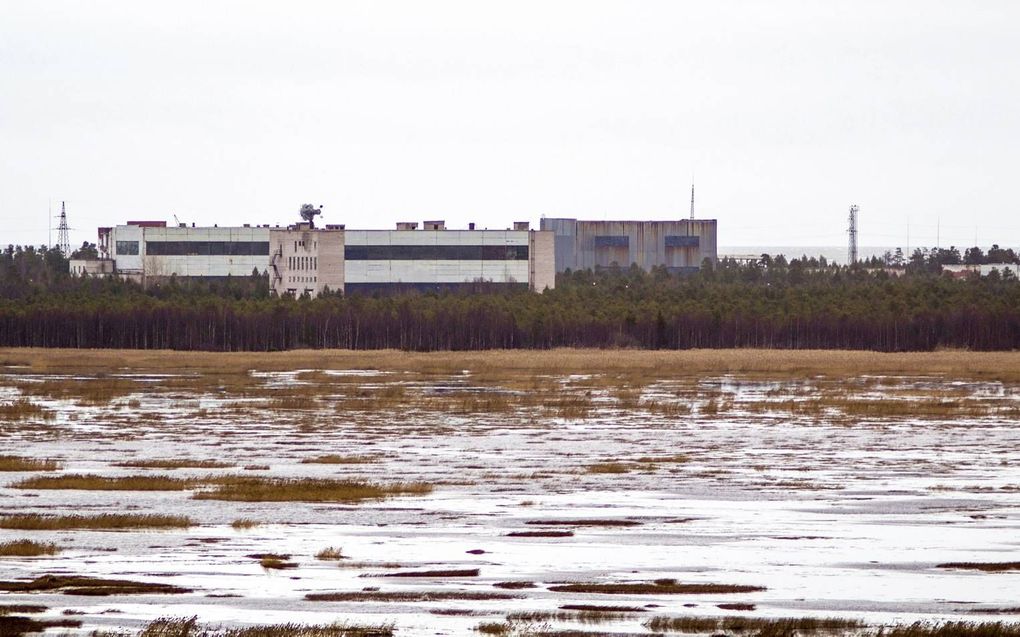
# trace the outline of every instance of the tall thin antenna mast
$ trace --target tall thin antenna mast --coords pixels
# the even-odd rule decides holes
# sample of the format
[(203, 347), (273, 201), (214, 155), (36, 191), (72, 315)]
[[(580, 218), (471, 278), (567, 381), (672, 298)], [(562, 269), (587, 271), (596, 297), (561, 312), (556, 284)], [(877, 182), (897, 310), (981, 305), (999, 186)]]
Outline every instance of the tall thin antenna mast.
[(690, 220), (694, 220), (695, 216), (694, 209), (694, 181), (692, 176), (691, 196), (690, 213)]
[(859, 208), (856, 204), (852, 204), (849, 210), (849, 225), (848, 232), (849, 236), (848, 259), (849, 265), (855, 264), (858, 259), (858, 242), (857, 238), (858, 230), (857, 225)]
[(69, 236), (66, 213), (65, 202), (62, 201), (61, 209), (60, 222), (58, 233), (58, 247), (64, 255), (65, 257), (69, 257), (71, 253), (70, 247)]

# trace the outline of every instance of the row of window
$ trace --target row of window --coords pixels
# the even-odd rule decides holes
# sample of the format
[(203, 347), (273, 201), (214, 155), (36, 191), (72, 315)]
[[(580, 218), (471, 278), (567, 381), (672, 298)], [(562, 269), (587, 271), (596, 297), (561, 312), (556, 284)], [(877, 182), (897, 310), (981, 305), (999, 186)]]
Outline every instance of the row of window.
[(523, 260), (528, 260), (528, 246), (480, 245), (473, 246), (455, 245), (370, 245), (368, 246), (345, 246), (345, 260), (353, 261), (358, 260)]
[(313, 256), (292, 256), (288, 258), (288, 269), (293, 270), (317, 270), (317, 257)]
[[(146, 241), (146, 254), (164, 256), (198, 255), (221, 256), (269, 256), (269, 242), (263, 241)], [(119, 249), (120, 242), (118, 242), (118, 253), (121, 253)]]

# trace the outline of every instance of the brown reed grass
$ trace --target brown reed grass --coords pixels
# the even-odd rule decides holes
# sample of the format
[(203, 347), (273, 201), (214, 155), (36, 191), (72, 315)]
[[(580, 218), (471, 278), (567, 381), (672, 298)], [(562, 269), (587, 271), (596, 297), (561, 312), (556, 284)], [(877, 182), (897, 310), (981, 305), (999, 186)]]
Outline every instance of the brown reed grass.
[(213, 469), (230, 468), (236, 465), (231, 463), (213, 460), (181, 458), (169, 458), (163, 459), (137, 460), (114, 463), (114, 466), (129, 468), (147, 468), (168, 470), (189, 468), (204, 469)]
[(0, 420), (17, 421), (36, 419), (51, 420), (55, 418), (55, 414), (53, 411), (24, 398), (20, 398), (11, 401), (0, 403)]
[(163, 491), (186, 490), (194, 487), (199, 483), (194, 480), (175, 478), (167, 476), (150, 476), (140, 475), (117, 477), (102, 476), (87, 474), (69, 474), (57, 476), (41, 476), (29, 478), (12, 484), (11, 488), (22, 489), (88, 490), (121, 491)]
[(42, 543), (30, 540), (24, 539), (22, 540), (16, 540), (0, 543), (0, 557), (33, 557), (47, 555), (54, 555), (60, 552), (60, 548), (55, 543)]
[(420, 482), (392, 483), (387, 484), (348, 480), (300, 478), (290, 479), (235, 476), (216, 479), (212, 489), (195, 493), (193, 497), (197, 499), (259, 502), (280, 501), (329, 502), (355, 502), (381, 499), (402, 495), (426, 495), (434, 489), (432, 485)]
[(315, 555), (316, 560), (329, 561), (345, 559), (345, 557), (342, 553), (342, 549), (339, 547), (328, 547), (321, 550)]
[(0, 348), (0, 357), (24, 361), (34, 371), (116, 371), (125, 367), (143, 370), (243, 373), (248, 370), (337, 369), (366, 369), (448, 374), (469, 370), (472, 374), (493, 373), (504, 376), (516, 373), (589, 373), (594, 370), (634, 377), (690, 377), (708, 372), (800, 377), (824, 374), (839, 376), (866, 374), (935, 374), (954, 377), (1020, 381), (1020, 352), (977, 352), (951, 351), (900, 353), (834, 350), (765, 350), (745, 349), (662, 351), (573, 349), (422, 353), (391, 350), (358, 351), (344, 350), (296, 350), (284, 352), (190, 352), (147, 350), (85, 350), (30, 348)]
[(0, 528), (20, 530), (112, 530), (142, 528), (179, 528), (192, 526), (193, 522), (184, 516), (149, 514), (118, 514), (47, 516), (35, 514), (16, 514), (0, 516)]
[(833, 634), (848, 634), (860, 632), (864, 628), (864, 624), (856, 620), (837, 618), (784, 618), (778, 619), (747, 617), (726, 617), (722, 618), (704, 617), (654, 617), (644, 624), (649, 630), (658, 632), (663, 631), (686, 633), (701, 633), (708, 634), (720, 632), (728, 634), (753, 634), (765, 637), (780, 637), (785, 635), (826, 633)]
[(61, 465), (54, 460), (46, 459), (37, 459), (6, 455), (0, 455), (0, 471), (17, 472), (40, 471), (52, 471), (61, 469)]
[(327, 454), (309, 458), (305, 458), (300, 461), (303, 464), (335, 464), (339, 465), (354, 464), (370, 464), (378, 461), (378, 457), (365, 455), (349, 455)]

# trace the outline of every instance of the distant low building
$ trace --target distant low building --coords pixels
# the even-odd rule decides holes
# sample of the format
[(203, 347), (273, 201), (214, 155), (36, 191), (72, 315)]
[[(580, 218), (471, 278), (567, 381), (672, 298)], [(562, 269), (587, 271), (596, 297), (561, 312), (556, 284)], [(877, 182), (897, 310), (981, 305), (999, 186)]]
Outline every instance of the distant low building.
[(419, 231), (417, 222), (400, 222), (395, 230), (346, 230), (341, 224), (317, 228), (308, 221), (285, 227), (256, 226), (224, 227), (167, 226), (164, 221), (132, 221), (121, 226), (99, 228), (99, 259), (75, 260), (71, 267), (74, 275), (112, 274), (145, 284), (171, 277), (211, 279), (257, 275), (267, 276), (276, 294), (317, 295), (327, 290), (355, 293), (407, 289), (434, 291), (481, 285), (524, 287), (538, 292), (555, 287), (554, 241), (552, 232), (530, 230), (528, 222), (515, 222), (513, 229), (495, 230), (447, 230), (444, 221), (425, 221)]
[(706, 258), (714, 264), (717, 260), (717, 220), (689, 219), (665, 221), (597, 221), (568, 218), (542, 218), (540, 229), (554, 233), (556, 272), (609, 266), (615, 264), (626, 268), (634, 263), (646, 271), (658, 266), (664, 266), (671, 272), (685, 273), (699, 270)]
[(69, 271), (72, 276), (84, 277), (88, 276), (95, 277), (103, 277), (115, 275), (115, 262), (111, 259), (69, 259)]
[(1020, 273), (1020, 265), (1009, 263), (1000, 263), (998, 264), (988, 264), (942, 265), (942, 271), (956, 278), (961, 278), (974, 275), (987, 276), (995, 270), (1000, 276), (1008, 273), (1014, 277), (1018, 277)]

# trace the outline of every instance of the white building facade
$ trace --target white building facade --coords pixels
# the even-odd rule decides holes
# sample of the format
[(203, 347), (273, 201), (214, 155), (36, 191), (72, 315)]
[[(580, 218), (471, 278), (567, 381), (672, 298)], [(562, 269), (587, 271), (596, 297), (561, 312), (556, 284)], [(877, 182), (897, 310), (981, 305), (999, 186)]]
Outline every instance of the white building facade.
[[(425, 222), (419, 231), (417, 223), (400, 223), (397, 230), (347, 230), (338, 224), (317, 228), (306, 222), (283, 228), (264, 226), (224, 227), (167, 227), (164, 222), (142, 221), (99, 230), (100, 259), (110, 262), (114, 274), (146, 284), (170, 277), (205, 278), (248, 277), (254, 274), (268, 276), (271, 287), (277, 295), (319, 295), (326, 291), (339, 291), (349, 294), (406, 290), (439, 291), (483, 284), (523, 287), (539, 292), (555, 287), (554, 238), (552, 232), (532, 231), (523, 221), (506, 230), (447, 230), (443, 221)], [(76, 263), (76, 273), (96, 267), (93, 263)]]

